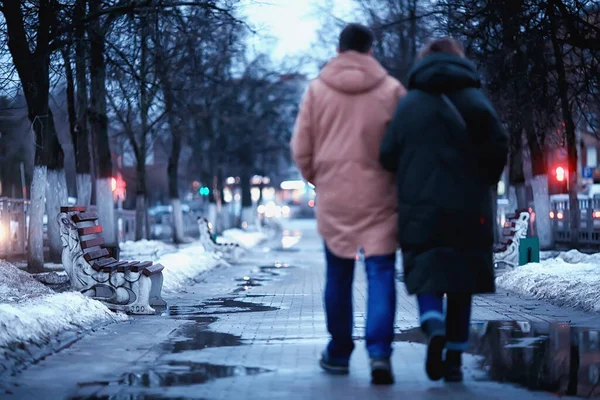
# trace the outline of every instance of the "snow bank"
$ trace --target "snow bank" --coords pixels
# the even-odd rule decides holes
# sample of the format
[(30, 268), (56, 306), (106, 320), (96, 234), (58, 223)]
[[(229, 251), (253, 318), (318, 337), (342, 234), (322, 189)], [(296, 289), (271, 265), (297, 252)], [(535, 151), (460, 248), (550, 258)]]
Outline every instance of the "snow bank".
[(0, 346), (4, 346), (11, 342), (21, 342), (32, 341), (36, 343), (40, 343), (64, 330), (81, 329), (88, 328), (102, 322), (110, 322), (125, 319), (125, 316), (114, 314), (100, 302), (85, 297), (79, 293), (71, 292), (57, 294), (39, 282), (27, 273), (20, 270), (13, 265), (4, 261), (0, 261)]
[(23, 301), (30, 298), (53, 294), (54, 292), (36, 280), (29, 274), (17, 268), (4, 260), (0, 260), (0, 303)]
[(119, 244), (122, 257), (151, 257), (159, 257), (165, 254), (177, 251), (177, 248), (172, 244), (165, 243), (160, 241), (150, 240), (143, 240), (139, 241), (128, 241)]
[(216, 258), (214, 253), (206, 252), (203, 246), (199, 242), (187, 246), (183, 246), (176, 252), (165, 254), (159, 258), (156, 262), (162, 264), (165, 268), (163, 271), (163, 291), (167, 293), (179, 291), (185, 286), (186, 281), (195, 279), (200, 274), (221, 264), (222, 260)]
[(0, 304), (0, 346), (5, 346), (12, 342), (28, 342), (41, 343), (65, 330), (86, 329), (103, 322), (111, 322), (127, 319), (123, 314), (114, 314), (100, 302), (88, 298), (76, 292), (63, 293), (43, 296), (12, 304)]
[(560, 255), (556, 258), (526, 265), (507, 272), (495, 279), (498, 287), (515, 292), (519, 294), (545, 300), (559, 306), (567, 306), (595, 312), (600, 311), (600, 264), (598, 255), (587, 255), (571, 251)]
[(222, 233), (222, 237), (227, 240), (233, 241), (238, 243), (247, 249), (249, 249), (256, 246), (267, 239), (267, 235), (262, 232), (249, 232), (239, 229), (229, 229), (231, 230), (226, 230)]

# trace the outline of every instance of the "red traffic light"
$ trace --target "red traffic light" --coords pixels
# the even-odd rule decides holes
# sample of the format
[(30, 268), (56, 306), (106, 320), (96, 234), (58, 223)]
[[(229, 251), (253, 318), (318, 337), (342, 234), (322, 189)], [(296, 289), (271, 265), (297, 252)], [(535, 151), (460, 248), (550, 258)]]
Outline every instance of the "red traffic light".
[(565, 169), (562, 167), (557, 167), (555, 171), (556, 173), (556, 180), (560, 182), (563, 182), (565, 179)]

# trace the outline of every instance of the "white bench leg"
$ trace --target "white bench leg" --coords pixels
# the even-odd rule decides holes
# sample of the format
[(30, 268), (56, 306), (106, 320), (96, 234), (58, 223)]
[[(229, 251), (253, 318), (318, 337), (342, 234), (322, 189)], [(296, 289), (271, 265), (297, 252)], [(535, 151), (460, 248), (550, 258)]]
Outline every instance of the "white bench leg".
[(151, 286), (149, 298), (149, 304), (153, 306), (166, 307), (168, 303), (163, 299), (161, 295), (163, 283), (163, 273), (158, 273), (150, 276), (149, 278), (151, 282)]

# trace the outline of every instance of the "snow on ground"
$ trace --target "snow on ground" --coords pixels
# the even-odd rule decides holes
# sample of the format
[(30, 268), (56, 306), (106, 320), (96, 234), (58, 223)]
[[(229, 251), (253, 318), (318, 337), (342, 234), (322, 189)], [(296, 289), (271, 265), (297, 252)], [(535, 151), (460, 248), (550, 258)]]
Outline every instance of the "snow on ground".
[(165, 254), (177, 251), (177, 248), (172, 244), (165, 243), (161, 241), (151, 240), (142, 240), (140, 241), (129, 241), (120, 243), (121, 257), (128, 257), (132, 256), (139, 257), (159, 257)]
[(498, 287), (515, 292), (519, 294), (545, 300), (559, 306), (567, 306), (595, 312), (600, 312), (600, 258), (600, 254), (587, 255), (574, 250), (565, 253), (561, 253), (553, 258), (549, 258), (538, 263), (532, 263), (507, 272), (495, 279)]
[(267, 235), (265, 233), (256, 231), (246, 231), (239, 229), (230, 229), (226, 230), (222, 233), (222, 237), (226, 240), (233, 241), (240, 244), (243, 248), (249, 249), (256, 246), (267, 239)]
[(64, 330), (81, 329), (88, 328), (103, 322), (111, 322), (125, 319), (125, 315), (118, 315), (113, 313), (100, 302), (87, 298), (79, 293), (71, 292), (57, 294), (39, 282), (27, 273), (4, 261), (0, 261), (0, 347), (13, 342), (19, 342), (32, 341), (36, 343), (41, 343)]
[(165, 268), (163, 271), (163, 291), (167, 293), (180, 291), (184, 288), (185, 284), (188, 280), (192, 280), (202, 273), (223, 263), (221, 259), (216, 258), (214, 253), (205, 251), (204, 247), (198, 242), (181, 247), (175, 252), (162, 255), (156, 262), (162, 264)]
[(23, 301), (30, 298), (37, 297), (54, 293), (52, 290), (32, 278), (30, 274), (20, 270), (11, 264), (3, 260), (0, 260), (0, 303)]

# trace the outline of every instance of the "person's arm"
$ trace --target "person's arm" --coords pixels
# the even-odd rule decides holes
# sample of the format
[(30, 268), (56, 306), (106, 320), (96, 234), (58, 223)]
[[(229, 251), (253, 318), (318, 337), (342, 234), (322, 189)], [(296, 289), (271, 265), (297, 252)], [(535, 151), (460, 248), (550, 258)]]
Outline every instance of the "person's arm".
[(314, 184), (313, 154), (314, 152), (314, 135), (312, 123), (312, 108), (313, 104), (311, 87), (309, 86), (302, 100), (292, 136), (291, 143), (292, 156), (298, 167), (304, 179), (309, 182)]
[(398, 121), (402, 118), (399, 114), (399, 101), (408, 93), (404, 87), (400, 82), (396, 81), (396, 85), (394, 93), (395, 99), (396, 100), (395, 107), (394, 116), (388, 125), (380, 147), (380, 155), (379, 160), (384, 169), (392, 172), (396, 172), (400, 148), (397, 138), (399, 125), (398, 126)]
[(391, 172), (395, 172), (397, 168), (401, 147), (401, 143), (400, 139), (402, 131), (402, 124), (405, 119), (404, 113), (406, 108), (404, 103), (406, 103), (406, 99), (403, 99), (398, 105), (393, 117), (388, 125), (380, 147), (380, 153), (379, 160), (383, 168)]

